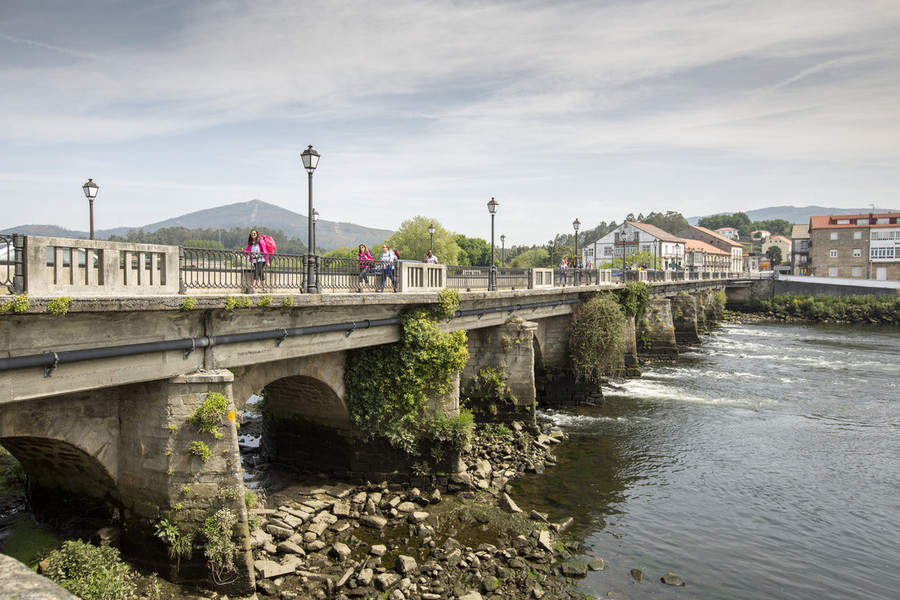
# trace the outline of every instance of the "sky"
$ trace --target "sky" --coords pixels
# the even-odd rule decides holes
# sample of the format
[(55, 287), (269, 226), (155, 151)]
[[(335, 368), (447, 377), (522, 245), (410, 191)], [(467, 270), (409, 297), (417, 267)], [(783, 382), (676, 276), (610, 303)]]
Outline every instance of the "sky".
[(900, 206), (900, 3), (895, 0), (390, 0), (201, 0), (144, 1), (100, 0), (3, 0), (0, 18), (0, 230), (26, 224), (51, 224), (86, 232), (89, 206), (80, 187), (91, 177), (100, 187), (94, 206), (95, 229), (144, 225), (203, 209), (257, 199), (307, 215), (309, 183), (298, 154), (310, 144), (322, 156), (313, 178), (313, 200), (321, 219), (393, 230), (417, 214), (471, 237), (491, 238), (490, 198), (497, 198), (496, 235), (505, 234), (509, 245), (545, 243), (557, 233), (570, 233), (576, 217), (585, 229), (632, 214), (677, 211), (688, 217), (782, 205), (840, 207)]

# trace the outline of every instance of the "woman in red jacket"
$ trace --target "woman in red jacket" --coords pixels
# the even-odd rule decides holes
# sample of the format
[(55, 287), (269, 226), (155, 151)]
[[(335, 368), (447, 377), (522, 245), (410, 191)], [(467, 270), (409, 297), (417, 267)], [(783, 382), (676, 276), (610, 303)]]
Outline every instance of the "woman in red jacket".
[(249, 234), (247, 246), (245, 251), (250, 253), (250, 258), (253, 269), (253, 279), (251, 287), (248, 288), (248, 293), (254, 293), (254, 289), (257, 285), (261, 285), (261, 292), (266, 293), (265, 268), (274, 250), (270, 246), (266, 239), (259, 236), (257, 230), (253, 229)]

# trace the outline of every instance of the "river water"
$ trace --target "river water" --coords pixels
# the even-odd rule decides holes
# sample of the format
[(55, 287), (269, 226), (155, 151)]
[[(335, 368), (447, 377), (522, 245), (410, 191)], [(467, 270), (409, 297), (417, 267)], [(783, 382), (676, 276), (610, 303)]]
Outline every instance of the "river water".
[[(607, 403), (601, 408), (540, 413), (540, 418), (552, 420), (572, 437), (557, 450), (559, 466), (517, 483), (516, 499), (525, 506), (576, 519), (572, 531), (583, 543), (583, 559), (604, 558), (606, 569), (588, 574), (581, 587), (596, 595), (620, 598), (749, 599), (900, 599), (900, 329), (843, 325), (725, 324), (671, 364), (646, 367), (643, 377), (604, 390)], [(685, 579), (686, 587), (670, 587), (659, 580), (668, 571)], [(644, 569), (645, 580), (638, 584), (629, 573), (632, 568)]]

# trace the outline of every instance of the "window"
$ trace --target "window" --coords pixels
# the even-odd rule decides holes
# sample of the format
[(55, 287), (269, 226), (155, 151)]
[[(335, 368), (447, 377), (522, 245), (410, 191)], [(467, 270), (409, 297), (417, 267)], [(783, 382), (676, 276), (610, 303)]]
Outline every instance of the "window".
[(851, 270), (851, 276), (854, 277), (861, 277), (862, 275), (862, 267), (852, 267)]
[(829, 252), (829, 257), (832, 258), (838, 258), (838, 250), (836, 249), (831, 249)]
[(608, 246), (604, 246), (604, 255), (606, 256), (610, 256), (613, 254), (613, 250), (612, 246), (606, 245)]
[(855, 231), (854, 234), (853, 239), (862, 239), (862, 232), (860, 231)]
[(857, 225), (865, 225), (869, 224), (869, 219), (867, 218), (863, 218), (865, 219), (857, 219), (856, 222)]
[(838, 219), (837, 221), (836, 219), (836, 224), (840, 225), (845, 224), (850, 224), (850, 220), (848, 219)]
[(807, 263), (808, 261), (808, 256), (804, 255), (799, 255), (799, 262), (803, 264)]
[(800, 240), (800, 245), (799, 250), (803, 252), (804, 252), (808, 251), (809, 245), (808, 241), (806, 240), (802, 240), (801, 242)]
[(641, 251), (647, 253), (651, 252), (651, 246), (648, 244), (643, 244), (641, 247)]
[(830, 235), (830, 240), (837, 240), (838, 238), (838, 232), (831, 232)]
[(838, 275), (838, 267), (829, 267), (828, 272), (828, 276), (831, 277), (837, 277)]
[(895, 248), (891, 247), (874, 247), (870, 249), (870, 260), (885, 259), (895, 259)]
[(861, 249), (857, 248), (854, 248), (853, 251), (853, 256), (854, 258), (858, 258), (861, 257)]

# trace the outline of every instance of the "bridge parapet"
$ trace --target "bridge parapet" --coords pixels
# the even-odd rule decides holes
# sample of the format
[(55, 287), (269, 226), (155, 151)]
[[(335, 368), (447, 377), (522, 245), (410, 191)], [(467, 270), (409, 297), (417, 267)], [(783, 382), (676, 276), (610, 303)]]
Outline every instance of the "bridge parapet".
[(37, 296), (66, 295), (111, 295), (174, 294), (179, 292), (178, 273), (178, 248), (170, 246), (62, 238), (26, 236), (24, 246), (24, 287), (29, 294)]

